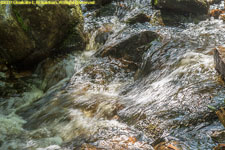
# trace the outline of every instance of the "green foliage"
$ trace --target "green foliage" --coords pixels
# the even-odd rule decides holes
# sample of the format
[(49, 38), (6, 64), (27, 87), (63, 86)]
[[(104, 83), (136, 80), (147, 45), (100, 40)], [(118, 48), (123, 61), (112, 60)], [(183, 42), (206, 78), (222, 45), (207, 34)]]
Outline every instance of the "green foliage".
[(156, 6), (158, 4), (158, 0), (152, 0), (155, 2), (153, 4)]

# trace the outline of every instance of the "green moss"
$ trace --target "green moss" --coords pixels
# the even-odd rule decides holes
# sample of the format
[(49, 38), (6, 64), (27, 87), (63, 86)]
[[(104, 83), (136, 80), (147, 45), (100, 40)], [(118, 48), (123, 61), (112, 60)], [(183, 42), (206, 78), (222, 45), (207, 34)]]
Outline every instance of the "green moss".
[(24, 31), (28, 32), (29, 29), (27, 25), (26, 26), (23, 19), (18, 12), (14, 9), (13, 10), (13, 11), (16, 17), (16, 19)]
[(154, 3), (152, 3), (156, 6), (158, 4), (158, 0), (154, 0)]

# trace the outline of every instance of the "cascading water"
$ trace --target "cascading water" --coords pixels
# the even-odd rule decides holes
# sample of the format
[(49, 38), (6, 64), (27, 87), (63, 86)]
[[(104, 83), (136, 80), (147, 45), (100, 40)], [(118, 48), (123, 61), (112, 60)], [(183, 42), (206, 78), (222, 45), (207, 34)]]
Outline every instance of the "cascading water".
[[(155, 12), (148, 0), (134, 0), (125, 2), (114, 2), (108, 6), (110, 10), (102, 8), (98, 11), (88, 11), (84, 14), (85, 18), (85, 30), (91, 35), (88, 51), (78, 52), (57, 58), (48, 59), (39, 64), (34, 74), (28, 77), (21, 77), (11, 80), (4, 80), (4, 74), (0, 74), (0, 88), (7, 90), (0, 96), (0, 149), (25, 149), (29, 150), (40, 149), (83, 149), (87, 148), (110, 149), (152, 149), (153, 144), (156, 140), (163, 139), (178, 141), (182, 149), (212, 149), (216, 144), (209, 135), (214, 131), (222, 128), (215, 115), (207, 106), (218, 107), (224, 105), (224, 86), (214, 68), (212, 52), (213, 48), (224, 44), (225, 26), (222, 20), (206, 19), (197, 24), (185, 23), (175, 27), (171, 26), (154, 26), (149, 23), (127, 25), (125, 20), (139, 11), (154, 16)], [(159, 33), (161, 39), (154, 40), (143, 56), (141, 67), (136, 72), (128, 68), (119, 60), (108, 57), (102, 58), (97, 58), (92, 54), (106, 42), (112, 41), (118, 36), (122, 38), (134, 32), (149, 30)], [(102, 36), (104, 40), (96, 40), (96, 36)]]

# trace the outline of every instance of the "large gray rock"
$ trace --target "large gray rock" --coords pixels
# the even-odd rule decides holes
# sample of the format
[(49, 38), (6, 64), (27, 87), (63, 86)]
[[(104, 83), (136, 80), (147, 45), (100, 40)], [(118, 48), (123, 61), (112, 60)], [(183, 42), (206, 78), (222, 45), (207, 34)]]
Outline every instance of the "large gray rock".
[(209, 5), (207, 1), (208, 0), (153, 0), (153, 5), (154, 5), (159, 8), (165, 9), (169, 9), (178, 11), (194, 13), (199, 14), (207, 14), (209, 10)]
[(225, 80), (225, 47), (220, 46), (214, 50), (214, 56), (215, 68), (220, 75), (221, 75), (224, 80)]
[(28, 67), (33, 65), (52, 54), (60, 51), (61, 52), (65, 49), (83, 49), (85, 45), (83, 31), (83, 19), (81, 11), (79, 6), (72, 6), (74, 7), (56, 5), (58, 6), (50, 6), (26, 5), (22, 6), (16, 5), (0, 5), (0, 63), (5, 63), (9, 64), (18, 65), (22, 67)]

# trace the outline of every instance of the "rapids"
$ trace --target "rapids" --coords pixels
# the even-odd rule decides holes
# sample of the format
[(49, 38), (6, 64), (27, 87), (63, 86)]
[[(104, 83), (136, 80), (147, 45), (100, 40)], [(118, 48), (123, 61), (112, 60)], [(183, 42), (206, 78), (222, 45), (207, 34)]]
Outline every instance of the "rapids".
[[(141, 149), (146, 150), (151, 149), (158, 140), (178, 141), (181, 148), (185, 150), (210, 150), (218, 144), (210, 136), (214, 130), (224, 129), (209, 105), (218, 108), (224, 105), (225, 87), (214, 67), (213, 56), (213, 49), (217, 46), (224, 44), (225, 34), (225, 23), (220, 19), (206, 18), (194, 24), (189, 17), (187, 22), (182, 22), (172, 26), (153, 25), (147, 22), (128, 25), (124, 20), (140, 12), (153, 16), (158, 12), (150, 5), (149, 0), (131, 0), (124, 2), (115, 2), (97, 10), (88, 10), (83, 6), (85, 21), (85, 30), (88, 34), (90, 41), (85, 51), (72, 53), (56, 58), (50, 58), (40, 63), (35, 71), (27, 76), (19, 76), (13, 79), (6, 79), (4, 72), (0, 73), (0, 149), (5, 150), (36, 150), (62, 150), (93, 148), (104, 149)], [(161, 38), (152, 42), (150, 48), (144, 53), (142, 65), (136, 72), (123, 66), (119, 60), (108, 58), (96, 58), (94, 54), (106, 41), (111, 41), (119, 35), (122, 37), (130, 33), (148, 30), (157, 32)], [(211, 8), (223, 8), (223, 2), (220, 4), (212, 5)], [(103, 40), (95, 41), (98, 35), (102, 36)], [(103, 27), (106, 34), (100, 35)]]

